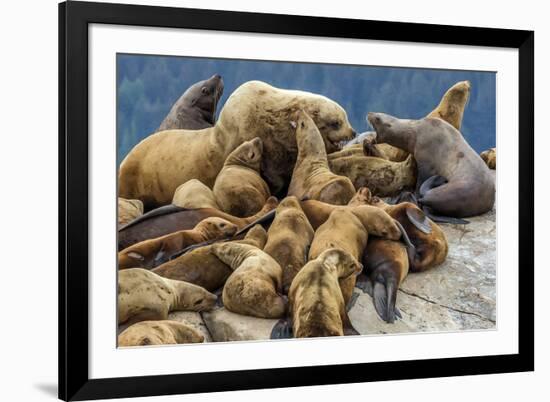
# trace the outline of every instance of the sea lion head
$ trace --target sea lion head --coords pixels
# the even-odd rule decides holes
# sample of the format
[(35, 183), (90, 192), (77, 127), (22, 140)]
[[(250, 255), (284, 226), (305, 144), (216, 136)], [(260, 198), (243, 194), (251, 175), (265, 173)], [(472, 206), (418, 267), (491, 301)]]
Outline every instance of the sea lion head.
[(466, 103), (469, 98), (471, 87), (470, 81), (462, 81), (457, 83), (450, 88), (446, 93), (446, 97), (450, 98), (448, 99), (463, 105)]
[(298, 197), (292, 196), (287, 196), (280, 202), (277, 208), (279, 210), (285, 209), (288, 208), (294, 208), (302, 210), (301, 209), (300, 203), (297, 198)]
[(173, 282), (176, 292), (176, 302), (175, 304), (178, 310), (185, 310), (198, 312), (210, 310), (215, 306), (217, 299), (216, 295), (208, 291), (203, 287), (182, 281), (174, 280)]
[(329, 248), (321, 253), (318, 258), (326, 269), (337, 273), (339, 279), (344, 279), (352, 275), (357, 275), (363, 270), (363, 265), (356, 260), (351, 254), (341, 249), (335, 248)]
[(227, 157), (226, 164), (230, 164), (244, 166), (250, 168), (259, 172), (262, 158), (263, 148), (263, 144), (262, 140), (258, 137), (243, 143), (239, 146)]
[(373, 197), (368, 187), (360, 187), (355, 194), (352, 199), (348, 202), (348, 206), (354, 206), (371, 204), (372, 199)]
[(196, 230), (203, 234), (206, 239), (219, 239), (226, 238), (232, 236), (238, 231), (238, 226), (224, 219), (217, 217), (210, 217), (205, 219), (200, 222), (195, 226), (195, 230)]
[(370, 235), (370, 234), (391, 240), (398, 240), (401, 238), (402, 232), (400, 227), (392, 217), (382, 209), (369, 205), (362, 205), (353, 208), (352, 212), (360, 221)]
[(182, 97), (185, 101), (185, 106), (199, 109), (202, 113), (206, 121), (213, 125), (215, 124), (215, 116), (217, 108), (217, 105), (223, 93), (224, 85), (222, 77), (218, 74), (215, 74), (209, 79), (197, 82), (186, 90)]
[(376, 142), (385, 143), (385, 135), (394, 131), (396, 127), (400, 125), (400, 119), (390, 115), (384, 113), (380, 113), (368, 112), (367, 119), (374, 129), (376, 133)]

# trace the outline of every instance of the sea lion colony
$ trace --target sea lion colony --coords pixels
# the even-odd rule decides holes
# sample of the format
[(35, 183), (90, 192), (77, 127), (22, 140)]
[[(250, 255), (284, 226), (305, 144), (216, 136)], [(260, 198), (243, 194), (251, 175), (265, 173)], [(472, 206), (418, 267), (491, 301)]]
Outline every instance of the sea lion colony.
[[(185, 323), (166, 321), (170, 310), (204, 311), (221, 304), (234, 313), (281, 320), (273, 331), (272, 338), (333, 336), (357, 334), (346, 313), (354, 286), (370, 294), (379, 317), (390, 324), (401, 316), (396, 306), (397, 290), (408, 274), (435, 268), (445, 260), (449, 245), (438, 223), (468, 223), (464, 218), (485, 213), (494, 207), (495, 180), (484, 160), (493, 168), (496, 164), (496, 151), (482, 157), (473, 151), (459, 131), (472, 85), (465, 80), (451, 87), (434, 110), (420, 120), (404, 120), (381, 113), (368, 113), (368, 120), (376, 131), (363, 134), (358, 142), (344, 110), (332, 100), (316, 94), (275, 88), (259, 81), (246, 82), (229, 97), (216, 123), (215, 111), (224, 83), (218, 75), (191, 87), (175, 105), (161, 126), (169, 129), (154, 133), (135, 146), (121, 164), (119, 172), (119, 231), (118, 324), (133, 324), (118, 336), (120, 346), (201, 342), (205, 339)], [(207, 123), (197, 126), (197, 118), (184, 118), (196, 110), (200, 110)], [(176, 117), (178, 125), (166, 125)]]

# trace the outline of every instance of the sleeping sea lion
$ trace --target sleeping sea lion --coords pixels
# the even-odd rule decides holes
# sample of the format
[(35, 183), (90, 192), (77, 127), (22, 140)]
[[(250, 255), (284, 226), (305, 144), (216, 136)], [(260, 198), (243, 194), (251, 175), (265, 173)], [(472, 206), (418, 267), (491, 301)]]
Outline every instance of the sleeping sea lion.
[(144, 321), (131, 325), (118, 335), (118, 347), (138, 346), (159, 345), (175, 344), (196, 343), (200, 343), (204, 342), (204, 336), (197, 330), (191, 326), (181, 322), (169, 320), (161, 321)]
[(126, 248), (118, 253), (118, 269), (135, 268), (139, 267), (151, 269), (169, 260), (171, 256), (188, 246), (202, 242), (230, 237), (236, 233), (238, 228), (235, 224), (220, 218), (214, 217), (209, 217), (200, 222), (191, 230), (185, 230), (179, 231), (156, 238), (143, 241)]
[(221, 75), (215, 74), (209, 79), (197, 82), (187, 89), (175, 103), (156, 131), (179, 129), (196, 130), (212, 127), (215, 123), (216, 111), (219, 100), (223, 93), (224, 85)]
[(181, 208), (191, 209), (208, 208), (220, 209), (220, 208), (215, 199), (215, 197), (211, 189), (206, 186), (198, 180), (192, 179), (181, 185), (175, 191), (171, 204)]
[(298, 146), (298, 154), (288, 191), (288, 195), (293, 195), (301, 199), (305, 198), (317, 200), (332, 204), (341, 205), (346, 205), (356, 192), (352, 183), (347, 177), (337, 175), (331, 172), (327, 159), (327, 155), (321, 134), (312, 118), (301, 109), (296, 116), (296, 139)]
[(202, 311), (211, 309), (215, 304), (217, 297), (203, 288), (186, 282), (166, 279), (145, 269), (137, 268), (118, 271), (118, 324), (150, 320), (166, 320), (170, 311)]
[(257, 213), (262, 207), (270, 196), (270, 192), (267, 185), (260, 175), (260, 166), (262, 158), (263, 147), (261, 138), (254, 138), (253, 140), (247, 141), (242, 144), (229, 154), (222, 169), (216, 179), (213, 188), (214, 197), (221, 210), (232, 215), (240, 217), (245, 217)]
[(143, 203), (138, 200), (129, 200), (119, 197), (118, 198), (118, 228), (119, 228), (125, 225), (143, 214)]

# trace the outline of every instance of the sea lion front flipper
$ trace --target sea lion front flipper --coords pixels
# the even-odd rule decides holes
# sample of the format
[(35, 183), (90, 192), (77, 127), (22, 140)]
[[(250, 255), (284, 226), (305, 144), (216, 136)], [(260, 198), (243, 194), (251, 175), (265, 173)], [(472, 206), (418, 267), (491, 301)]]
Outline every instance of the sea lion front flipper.
[(273, 209), (261, 217), (249, 224), (245, 226), (234, 234), (235, 237), (247, 231), (251, 228), (255, 226), (257, 224), (261, 224), (267, 222), (271, 220), (275, 217), (275, 213), (276, 211), (277, 210)]
[(270, 339), (293, 339), (293, 331), (292, 324), (290, 318), (285, 318), (279, 320), (275, 325), (272, 330), (270, 337)]
[(178, 207), (178, 206), (172, 204), (166, 205), (152, 210), (144, 214), (129, 222), (125, 225), (120, 227), (118, 230), (119, 232), (124, 230), (141, 222), (149, 219), (155, 217), (183, 211), (188, 210), (187, 208)]
[(411, 252), (416, 252), (416, 248), (415, 247), (411, 241), (406, 231), (399, 221), (398, 221), (394, 219), (395, 224), (396, 224), (401, 232), (403, 241), (407, 247), (408, 251)]
[(438, 175), (434, 175), (425, 180), (420, 187), (418, 191), (421, 197), (423, 197), (429, 190), (447, 183), (448, 181), (445, 177)]
[(465, 225), (470, 223), (469, 221), (459, 218), (444, 216), (437, 215), (433, 214), (429, 208), (425, 207), (423, 207), (423, 211), (427, 216), (429, 218), (433, 221), (437, 223), (459, 224)]
[(378, 277), (374, 284), (373, 297), (373, 302), (376, 310), (381, 319), (389, 323), (394, 323), (396, 316), (401, 318), (401, 314), (395, 306), (398, 288), (395, 282), (392, 278), (382, 277)]
[(416, 208), (406, 208), (406, 214), (410, 222), (418, 229), (422, 232), (426, 234), (431, 234), (432, 230), (430, 223), (426, 215), (423, 211)]

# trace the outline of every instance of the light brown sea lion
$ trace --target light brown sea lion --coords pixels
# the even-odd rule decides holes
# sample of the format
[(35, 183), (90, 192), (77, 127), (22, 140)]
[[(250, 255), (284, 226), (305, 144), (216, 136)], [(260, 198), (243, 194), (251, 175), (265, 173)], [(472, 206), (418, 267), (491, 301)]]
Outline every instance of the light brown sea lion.
[(496, 170), (496, 148), (491, 148), (482, 152), (480, 156), (490, 169)]
[(187, 89), (175, 103), (156, 131), (177, 129), (198, 130), (211, 127), (215, 124), (215, 117), (218, 102), (223, 93), (224, 85), (221, 75), (215, 74), (209, 79), (197, 82)]
[[(355, 207), (337, 208), (332, 212), (327, 220), (316, 230), (309, 253), (309, 260), (317, 258), (324, 251), (330, 248), (337, 248), (345, 251), (352, 255), (356, 260), (360, 261), (367, 243), (369, 234), (392, 240), (399, 240), (402, 234), (400, 227), (389, 215), (379, 208), (364, 205)], [(340, 285), (346, 305), (350, 300), (356, 280), (355, 275), (340, 281)]]
[(222, 211), (238, 217), (245, 217), (257, 213), (265, 203), (270, 194), (269, 188), (260, 175), (260, 166), (262, 158), (263, 147), (261, 138), (254, 138), (255, 139), (243, 143), (230, 153), (226, 160), (222, 169), (216, 179), (213, 188), (213, 193), (217, 203)]
[(138, 200), (129, 200), (119, 197), (118, 198), (118, 226), (119, 228), (125, 225), (143, 214), (143, 203)]
[(357, 137), (344, 145), (343, 149), (330, 154), (328, 156), (329, 161), (343, 157), (350, 156), (372, 156), (396, 162), (401, 162), (407, 159), (409, 153), (400, 149), (387, 144), (375, 144), (373, 141), (375, 137), (375, 132), (370, 131), (358, 135)]
[[(231, 273), (233, 272), (229, 266), (214, 255), (212, 251), (212, 245), (205, 246), (192, 250), (153, 269), (152, 272), (166, 278), (185, 281), (203, 287), (209, 291), (214, 291), (222, 287)], [(262, 250), (265, 245), (267, 240), (267, 233), (261, 225), (256, 225), (248, 231), (243, 240), (234, 241), (235, 243), (252, 245)]]
[(350, 254), (342, 249), (330, 248), (325, 250), (316, 258), (308, 262), (298, 273), (294, 279), (289, 291), (289, 310), (292, 321), (293, 332), (295, 338), (334, 336), (343, 336), (346, 329), (352, 329), (346, 310), (346, 303), (340, 290), (339, 283), (351, 277), (355, 277), (362, 269), (361, 264)]
[(395, 162), (376, 157), (364, 156), (351, 156), (338, 158), (330, 161), (330, 169), (337, 174), (343, 175), (349, 178), (356, 189), (363, 187), (367, 187), (375, 194), (381, 196), (390, 196), (395, 195), (405, 189), (413, 189), (416, 183), (416, 164), (413, 157), (410, 154), (404, 162)]
[(296, 115), (296, 139), (298, 146), (298, 154), (288, 191), (288, 195), (293, 195), (301, 199), (305, 198), (317, 200), (332, 204), (341, 205), (346, 205), (356, 192), (353, 185), (347, 177), (337, 175), (331, 172), (327, 159), (327, 155), (321, 134), (312, 118), (301, 109)]
[(214, 127), (204, 129), (199, 132), (190, 130), (169, 130), (156, 133), (146, 138), (133, 148), (119, 166), (119, 196), (127, 198), (136, 198), (142, 200), (147, 210), (170, 202), (177, 187), (191, 179), (197, 179), (209, 187), (214, 185), (215, 179), (229, 154), (244, 142), (259, 136), (263, 141), (264, 153), (270, 157), (262, 159), (262, 176), (266, 179), (272, 194), (280, 195), (289, 183), (297, 154), (295, 131), (289, 123), (297, 110), (302, 109), (312, 116), (323, 137), (327, 152), (337, 151), (341, 142), (353, 138), (355, 134), (342, 107), (328, 98), (307, 92), (279, 89), (258, 81), (250, 81), (240, 86), (227, 100)]
[(118, 324), (150, 320), (166, 320), (170, 311), (202, 311), (211, 309), (215, 304), (217, 297), (203, 288), (186, 282), (167, 279), (145, 269), (137, 268), (118, 271)]
[(225, 308), (235, 313), (263, 318), (278, 318), (284, 315), (286, 307), (285, 301), (281, 295), (282, 289), (282, 270), (278, 263), (269, 255), (256, 247), (244, 244), (226, 243), (218, 243), (212, 246), (212, 252), (221, 260), (231, 267), (234, 271), (227, 280), (223, 289), (222, 298)]
[(275, 259), (282, 269), (283, 273), (283, 293), (287, 294), (291, 283), (298, 271), (307, 263), (309, 248), (314, 235), (314, 231), (309, 222), (307, 217), (304, 213), (297, 198), (293, 196), (289, 196), (281, 201), (276, 210), (275, 218), (268, 231), (268, 240), (264, 248), (265, 252)]
[(409, 255), (410, 270), (413, 272), (421, 272), (432, 268), (444, 262), (448, 252), (448, 243), (445, 234), (441, 228), (427, 217), (422, 210), (412, 203), (408, 202), (403, 202), (396, 205), (392, 205), (385, 202), (377, 197), (371, 197), (365, 192), (366, 199), (369, 199), (369, 204), (382, 209), (401, 224), (407, 233), (411, 243), (415, 246), (414, 253)]
[(438, 106), (425, 117), (432, 118), (439, 118), (449, 123), (456, 129), (460, 131), (465, 107), (470, 95), (471, 85), (469, 81), (462, 81), (455, 84), (445, 92)]
[(396, 315), (401, 315), (396, 308), (397, 293), (400, 285), (407, 275), (409, 268), (409, 260), (406, 247), (403, 243), (396, 241), (377, 238), (371, 238), (368, 243), (362, 259), (365, 273), (370, 282), (371, 294), (375, 308), (380, 318), (387, 322), (392, 323), (395, 321)]
[(426, 118), (419, 120), (405, 120), (381, 113), (368, 113), (368, 119), (376, 130), (378, 142), (394, 145), (413, 154), (418, 167), (419, 204), (434, 218), (443, 216), (458, 218), (479, 215), (492, 209), (495, 198), (495, 185), (494, 178), (489, 169), (480, 157), (469, 145), (461, 134), (450, 124), (438, 118)]
[(181, 185), (176, 189), (172, 200), (172, 204), (178, 207), (190, 209), (207, 208), (221, 209), (217, 203), (214, 194), (211, 189), (206, 186), (198, 180), (192, 179)]
[(204, 336), (197, 330), (191, 326), (181, 322), (169, 320), (164, 320), (160, 321), (144, 321), (131, 325), (118, 335), (118, 347), (160, 345), (194, 343), (200, 343), (204, 342)]
[(274, 210), (278, 203), (276, 197), (270, 197), (262, 209), (256, 214), (249, 217), (243, 218), (236, 217), (213, 208), (187, 209), (174, 206), (165, 206), (149, 212), (143, 215), (129, 224), (119, 229), (118, 234), (118, 239), (119, 251), (141, 241), (158, 237), (181, 230), (193, 229), (199, 222), (209, 217), (219, 217), (228, 221), (236, 225), (240, 230), (255, 222), (259, 223), (263, 218), (268, 219), (274, 215)]
[(156, 238), (142, 241), (123, 250), (118, 253), (118, 269), (135, 268), (139, 267), (151, 269), (169, 260), (171, 256), (188, 246), (210, 240), (221, 239), (229, 237), (235, 234), (238, 228), (235, 224), (220, 218), (214, 217), (209, 217), (200, 222), (191, 230), (185, 230), (179, 231)]

